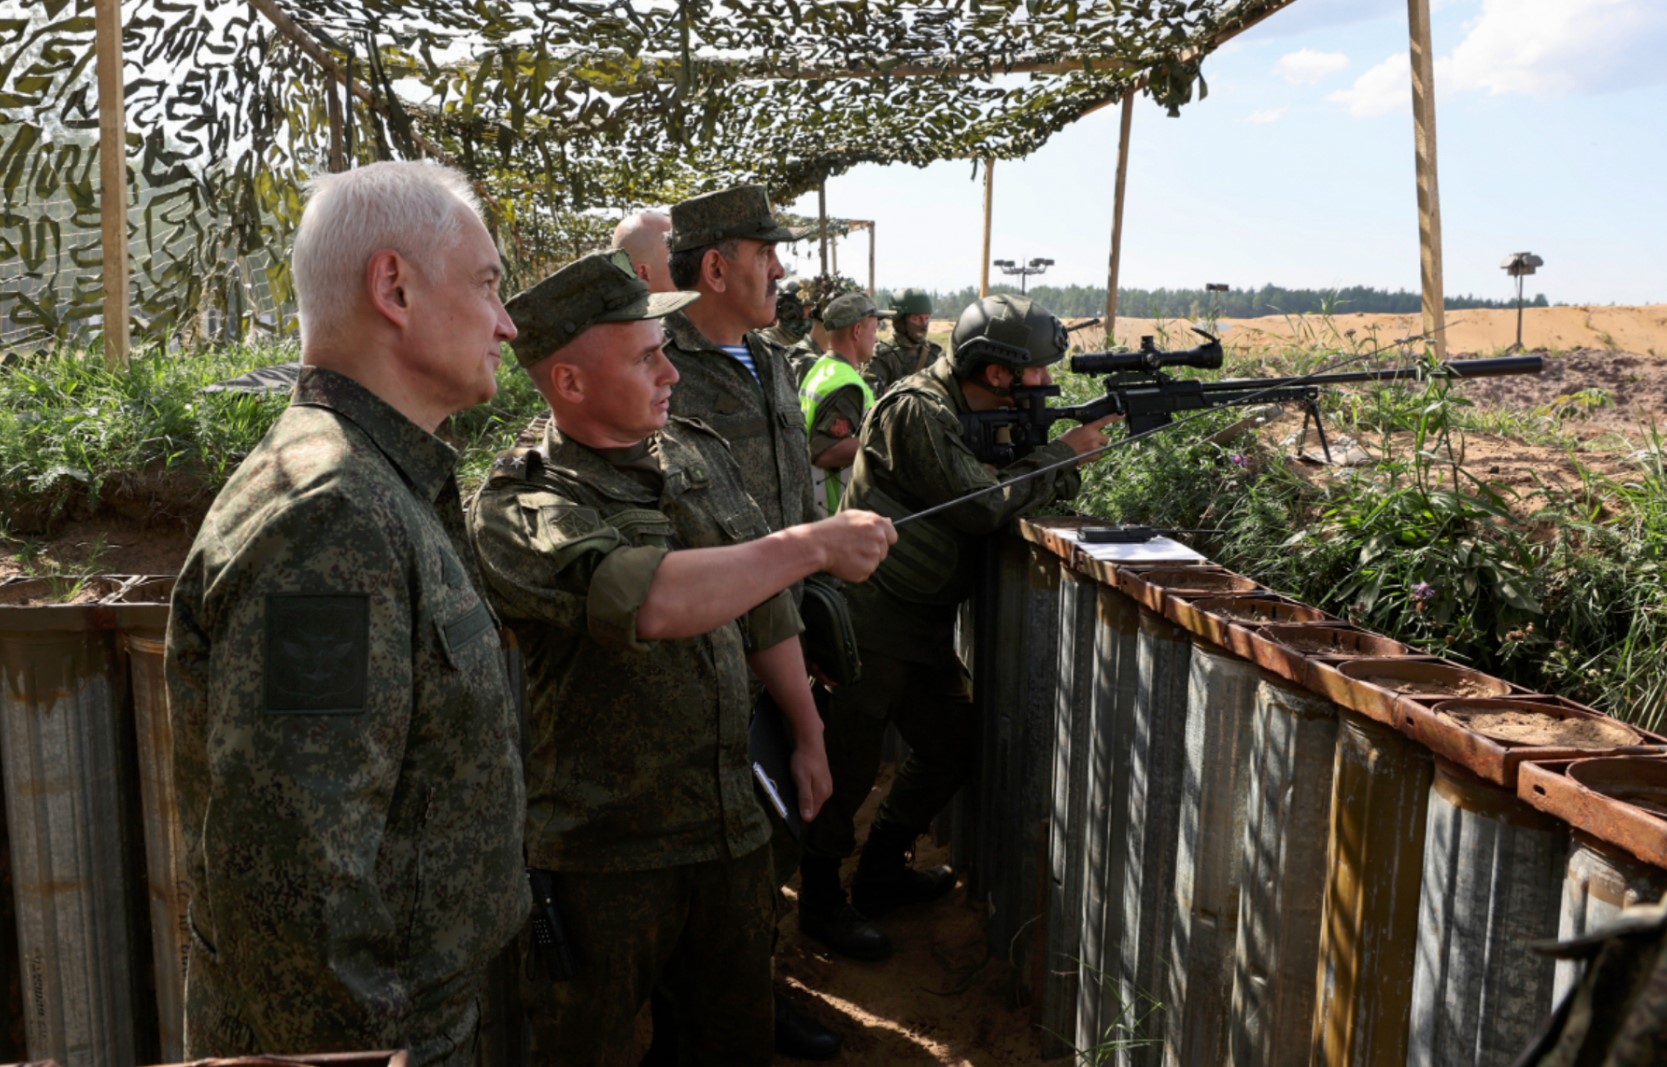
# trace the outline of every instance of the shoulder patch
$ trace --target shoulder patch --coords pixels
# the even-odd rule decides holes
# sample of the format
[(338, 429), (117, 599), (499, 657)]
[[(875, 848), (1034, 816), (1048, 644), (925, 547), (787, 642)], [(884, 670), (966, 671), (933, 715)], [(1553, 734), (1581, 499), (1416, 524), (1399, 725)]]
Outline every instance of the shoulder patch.
[(269, 714), (356, 714), (366, 710), (369, 649), (369, 594), (302, 595), (270, 594), (266, 600), (264, 650), (265, 711)]
[(602, 523), (598, 508), (569, 504), (540, 506), (540, 514), (545, 523), (564, 541), (572, 541), (593, 533)]

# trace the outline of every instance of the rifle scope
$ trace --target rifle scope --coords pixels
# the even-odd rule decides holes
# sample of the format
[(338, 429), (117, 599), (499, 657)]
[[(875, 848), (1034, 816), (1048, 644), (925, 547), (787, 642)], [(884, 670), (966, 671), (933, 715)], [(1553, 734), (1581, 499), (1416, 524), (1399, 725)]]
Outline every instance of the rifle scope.
[(1152, 336), (1142, 336), (1140, 348), (1134, 352), (1116, 352), (1094, 353), (1072, 357), (1070, 362), (1071, 371), (1084, 374), (1105, 374), (1119, 372), (1134, 372), (1153, 373), (1165, 367), (1182, 366), (1210, 369), (1219, 368), (1223, 362), (1223, 351), (1218, 338), (1194, 326), (1193, 331), (1206, 339), (1204, 343), (1187, 350), (1164, 351), (1156, 349)]

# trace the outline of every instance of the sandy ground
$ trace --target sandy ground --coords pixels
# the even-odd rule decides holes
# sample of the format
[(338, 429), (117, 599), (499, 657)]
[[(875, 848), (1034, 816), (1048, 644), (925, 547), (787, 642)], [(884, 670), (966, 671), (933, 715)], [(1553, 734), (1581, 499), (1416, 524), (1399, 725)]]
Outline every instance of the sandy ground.
[[(1667, 304), (1636, 307), (1580, 306), (1523, 309), (1522, 337), (1526, 349), (1568, 350), (1578, 348), (1626, 351), (1648, 356), (1667, 356)], [(1318, 315), (1219, 320), (1220, 335), (1230, 354), (1259, 352), (1297, 342), (1344, 346), (1351, 336), (1374, 345), (1425, 332), (1420, 315), (1342, 314), (1325, 318)], [(1491, 355), (1513, 344), (1516, 338), (1516, 310), (1448, 310), (1445, 337), (1450, 355)], [(1186, 321), (1118, 317), (1114, 332), (1117, 345), (1138, 346), (1141, 335), (1167, 336), (1169, 348), (1186, 348), (1195, 343)], [(1104, 328), (1087, 327), (1072, 334), (1077, 349), (1090, 352), (1106, 348)], [(953, 320), (934, 320), (931, 333), (948, 337)], [(1086, 320), (1068, 318), (1067, 325)]]

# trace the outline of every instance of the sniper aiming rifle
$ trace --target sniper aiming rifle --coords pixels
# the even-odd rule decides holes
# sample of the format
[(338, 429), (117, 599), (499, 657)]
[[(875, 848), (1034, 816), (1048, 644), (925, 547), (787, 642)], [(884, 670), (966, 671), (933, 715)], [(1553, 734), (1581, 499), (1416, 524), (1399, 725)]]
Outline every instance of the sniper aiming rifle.
[(1100, 352), (1070, 357), (1073, 372), (1105, 377), (1104, 395), (1080, 405), (1049, 407), (1046, 400), (1061, 393), (1058, 385), (1013, 388), (1015, 407), (960, 415), (963, 436), (981, 462), (1003, 467), (1048, 442), (1053, 423), (1067, 418), (1084, 424), (1112, 415), (1123, 415), (1128, 437), (1140, 437), (1170, 423), (1176, 413), (1251, 404), (1297, 402), (1304, 406), (1303, 436), (1312, 419), (1328, 463), (1331, 456), (1317, 401), (1322, 388), (1336, 384), (1414, 380), (1443, 376), (1466, 378), (1541, 372), (1542, 357), (1528, 356), (1451, 361), (1438, 364), (1267, 379), (1227, 379), (1213, 382), (1173, 376), (1164, 370), (1170, 367), (1220, 368), (1224, 359), (1219, 339), (1194, 326), (1205, 342), (1188, 350), (1158, 351), (1151, 336), (1145, 336), (1136, 352)]

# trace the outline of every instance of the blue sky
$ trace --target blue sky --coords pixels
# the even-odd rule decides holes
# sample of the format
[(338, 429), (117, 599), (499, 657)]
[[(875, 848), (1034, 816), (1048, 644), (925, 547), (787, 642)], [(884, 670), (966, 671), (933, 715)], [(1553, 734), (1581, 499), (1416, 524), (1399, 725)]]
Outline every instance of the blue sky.
[[(1298, 0), (1205, 60), (1209, 97), (1172, 120), (1145, 96), (1134, 107), (1120, 283), (1133, 287), (1259, 286), (1420, 288), (1406, 0)], [(1560, 303), (1667, 304), (1667, 61), (1667, 3), (1662, 0), (1434, 0), (1438, 151), (1446, 291), (1504, 298), (1514, 293), (1499, 263), (1510, 252), (1532, 250), (1546, 260), (1526, 289)], [(1047, 282), (1105, 284), (1119, 109), (1113, 105), (1064, 130), (1028, 159), (996, 164), (992, 258), (1054, 258)], [(863, 166), (828, 182), (829, 214), (878, 222), (877, 284), (945, 289), (976, 283), (981, 252), (982, 183), (965, 161), (922, 168)], [(860, 234), (841, 244), (841, 272), (865, 278), (868, 248)], [(814, 216), (814, 193), (792, 207)]]

